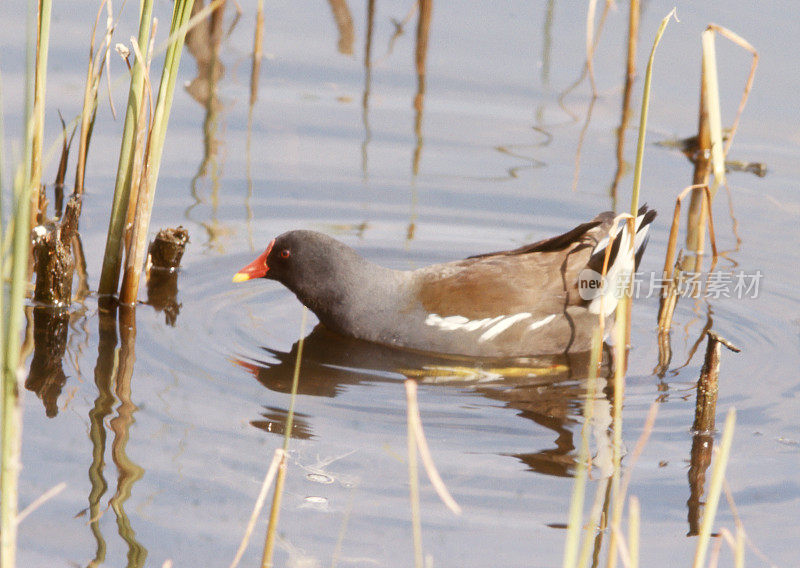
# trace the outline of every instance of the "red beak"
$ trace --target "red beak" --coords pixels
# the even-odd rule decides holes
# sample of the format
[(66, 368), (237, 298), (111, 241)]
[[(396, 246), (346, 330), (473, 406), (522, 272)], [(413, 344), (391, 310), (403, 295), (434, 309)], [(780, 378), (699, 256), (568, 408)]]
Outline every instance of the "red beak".
[(274, 238), (269, 244), (265, 251), (255, 260), (237, 272), (233, 277), (233, 282), (241, 282), (252, 279), (265, 277), (269, 269), (267, 264), (267, 260), (274, 243)]

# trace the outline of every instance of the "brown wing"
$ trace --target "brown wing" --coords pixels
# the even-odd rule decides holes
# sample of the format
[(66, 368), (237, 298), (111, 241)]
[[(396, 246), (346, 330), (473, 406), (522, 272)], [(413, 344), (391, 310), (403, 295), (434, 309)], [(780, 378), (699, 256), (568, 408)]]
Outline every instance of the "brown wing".
[(561, 235), (512, 250), (471, 257), (464, 260), (419, 270), (417, 296), (427, 312), (443, 316), (458, 315), (474, 319), (525, 312), (536, 314), (560, 313), (568, 306), (584, 303), (577, 292), (577, 274), (586, 266), (595, 245), (607, 232), (607, 226), (614, 214), (604, 212), (595, 219)]
[(483, 258), (501, 255), (507, 256), (525, 254), (537, 252), (552, 252), (561, 251), (582, 240), (589, 234), (599, 232), (591, 230), (603, 225), (609, 225), (613, 220), (613, 214), (610, 212), (605, 212), (600, 214), (590, 222), (584, 223), (569, 231), (563, 234), (520, 247), (516, 249), (505, 251), (501, 251), (471, 256), (469, 259), (478, 258)]

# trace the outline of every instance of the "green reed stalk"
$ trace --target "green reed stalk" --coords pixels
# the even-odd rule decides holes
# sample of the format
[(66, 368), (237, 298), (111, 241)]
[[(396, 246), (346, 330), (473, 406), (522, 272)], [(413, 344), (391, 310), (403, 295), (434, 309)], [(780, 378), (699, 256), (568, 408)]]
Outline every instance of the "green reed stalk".
[(674, 16), (678, 19), (674, 8), (661, 22), (656, 34), (646, 69), (642, 98), (638, 138), (634, 171), (631, 205), (631, 215), (636, 216), (638, 211), (643, 162), (643, 156), (644, 150), (652, 76), (652, 70), (656, 49), (670, 20)]
[(308, 312), (308, 308), (303, 307), (300, 331), (300, 336), (293, 375), (290, 403), (286, 420), (283, 445), (283, 452), (277, 476), (266, 537), (261, 564), (262, 568), (269, 568), (273, 566), (272, 559), (282, 496), (285, 481), (288, 450), (293, 424), (295, 404), (299, 380), (300, 367), (302, 358)]
[[(30, 201), (25, 180), (29, 176), (16, 175), (17, 196), (15, 207), (13, 241), (11, 265), (11, 282), (8, 297), (8, 306), (0, 303), (2, 310), (2, 323), (0, 327), (0, 338), (2, 342), (2, 466), (0, 473), (0, 566), (13, 568), (15, 564), (17, 521), (19, 463), (21, 447), (21, 415), (19, 401), (19, 387), (17, 375), (20, 356), (20, 340), (28, 264)], [(4, 283), (1, 296), (6, 296)]]
[[(0, 226), (4, 225), (5, 221), (4, 214), (5, 213), (3, 203), (4, 193), (4, 188), (5, 162), (4, 157), (5, 153), (4, 134), (4, 115), (3, 108), (2, 85), (2, 72), (0, 69)], [(3, 233), (4, 232), (0, 231), (0, 243), (2, 243)], [(2, 306), (2, 300), (0, 300), (0, 309)]]
[(180, 60), (194, 0), (184, 0), (175, 2), (170, 30), (170, 42), (167, 51), (145, 156), (143, 174), (145, 178), (144, 187), (140, 188), (139, 200), (147, 200), (142, 214), (135, 219), (122, 287), (120, 294), (120, 301), (125, 304), (133, 304), (136, 300), (140, 276), (144, 258), (153, 202), (171, 107)]
[[(595, 396), (595, 382), (601, 364), (603, 339), (605, 332), (605, 310), (601, 296), (601, 307), (596, 328), (593, 333), (588, 374), (589, 382), (586, 401), (584, 405), (584, 423), (575, 479), (571, 501), (567, 537), (565, 545), (564, 568), (575, 566), (584, 567), (588, 561), (591, 535), (599, 525), (598, 493), (590, 517), (579, 553), (579, 535), (582, 519), (586, 480), (588, 473), (588, 428), (593, 415), (593, 403)], [(624, 213), (615, 217), (608, 232), (609, 243), (606, 249), (601, 275), (604, 280), (607, 274), (612, 242), (619, 233), (618, 229), (619, 223), (630, 216)], [(615, 326), (615, 331), (620, 326)], [(608, 486), (608, 480), (604, 485)]]
[(711, 532), (723, 487), (725, 471), (729, 459), (736, 419), (736, 410), (732, 407), (728, 412), (725, 423), (721, 444), (714, 465), (705, 506), (693, 564), (693, 568), (699, 568), (705, 565), (705, 561), (707, 554), (711, 536)]
[(590, 555), (597, 559), (602, 543), (603, 532), (600, 524), (605, 520), (604, 514), (607, 516), (610, 478), (608, 477), (597, 481), (595, 491), (595, 498), (589, 513), (589, 517), (587, 523), (584, 528), (584, 534), (577, 566), (582, 568), (589, 565)]
[[(611, 481), (612, 503), (610, 525), (619, 527), (624, 506), (623, 497), (620, 493), (620, 471), (622, 436), (622, 407), (624, 394), (626, 359), (626, 348), (630, 334), (631, 295), (626, 292), (617, 304), (614, 328), (615, 338), (615, 358), (613, 432), (613, 450), (614, 470)], [(647, 123), (652, 77), (652, 72), (656, 49), (670, 20), (675, 14), (674, 8), (661, 22), (656, 34), (647, 64), (643, 89), (631, 203), (631, 218), (627, 220), (629, 235), (634, 236), (635, 218), (638, 211)], [(611, 530), (608, 557), (608, 568), (614, 568), (617, 560), (617, 533)], [(632, 250), (634, 240), (631, 236), (630, 244)]]
[(31, 192), (30, 197), (33, 206), (30, 211), (30, 229), (35, 223), (35, 216), (37, 215), (42, 173), (42, 160), (44, 129), (44, 118), (45, 96), (50, 29), (52, 6), (52, 0), (40, 0), (39, 5), (38, 33), (36, 55), (36, 69), (33, 105), (33, 128), (32, 151), (30, 155), (25, 157), (31, 160), (30, 177), (27, 181)]
[[(11, 268), (8, 304), (2, 303), (5, 298), (5, 274), (0, 275), (0, 355), (0, 370), (2, 374), (2, 416), (0, 484), (0, 567), (15, 568), (16, 552), (19, 462), (21, 447), (21, 421), (17, 372), (20, 358), (20, 340), (30, 245), (29, 236), (31, 172), (33, 160), (33, 134), (34, 82), (36, 61), (46, 61), (46, 54), (37, 57), (37, 46), (41, 48), (43, 44), (36, 41), (37, 1), (29, 0), (27, 18), (25, 102), (23, 111), (24, 145), (24, 154), (15, 176), (14, 185), (15, 190)], [(2, 268), (6, 266), (6, 251), (3, 249)]]
[[(132, 182), (131, 176), (134, 154), (134, 145), (138, 126), (141, 118), (139, 114), (142, 99), (144, 95), (144, 62), (137, 57), (133, 66), (127, 104), (112, 207), (98, 292), (102, 296), (110, 296), (116, 294), (119, 283), (119, 277), (122, 260), (122, 238)], [(153, 0), (143, 0), (140, 7), (140, 17), (137, 43), (145, 50), (149, 41), (152, 16)]]

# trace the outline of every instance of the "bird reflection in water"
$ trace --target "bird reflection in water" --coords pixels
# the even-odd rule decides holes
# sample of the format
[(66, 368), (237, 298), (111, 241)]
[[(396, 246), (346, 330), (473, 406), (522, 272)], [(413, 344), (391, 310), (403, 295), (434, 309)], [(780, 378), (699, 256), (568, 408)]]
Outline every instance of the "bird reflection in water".
[[(410, 378), (422, 383), (446, 384), (465, 392), (478, 393), (487, 399), (502, 402), (506, 408), (516, 410), (519, 416), (554, 432), (553, 447), (523, 453), (508, 454), (524, 463), (531, 471), (554, 476), (571, 477), (574, 471), (580, 410), (587, 392), (588, 353), (507, 360), (488, 360), (432, 354), (394, 348), (338, 335), (319, 325), (305, 338), (297, 394), (333, 398), (351, 386), (363, 383), (392, 382)], [(264, 386), (273, 392), (290, 393), (298, 346), (296, 342), (288, 353), (265, 347), (269, 360), (234, 360), (236, 364), (246, 369)], [(607, 384), (610, 373), (609, 357), (606, 351), (598, 380), (594, 405), (595, 436), (598, 442), (598, 453), (592, 463), (605, 475), (605, 455), (610, 452), (611, 442), (606, 435), (611, 413), (610, 388)], [(286, 410), (266, 406), (261, 417), (250, 423), (268, 432), (285, 433)], [(292, 437), (304, 439), (313, 437), (313, 415), (295, 415)]]

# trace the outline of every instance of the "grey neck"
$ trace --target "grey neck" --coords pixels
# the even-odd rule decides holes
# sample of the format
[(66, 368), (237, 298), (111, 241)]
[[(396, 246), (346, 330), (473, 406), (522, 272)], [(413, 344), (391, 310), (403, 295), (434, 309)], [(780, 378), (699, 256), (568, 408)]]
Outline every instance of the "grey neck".
[(340, 262), (329, 270), (327, 274), (319, 275), (315, 283), (307, 286), (299, 286), (294, 292), (300, 301), (315, 313), (322, 323), (331, 330), (364, 339), (375, 341), (384, 341), (386, 330), (391, 328), (400, 304), (407, 301), (405, 295), (407, 288), (402, 285), (408, 281), (410, 273), (386, 268), (372, 263), (354, 254), (347, 262)]

